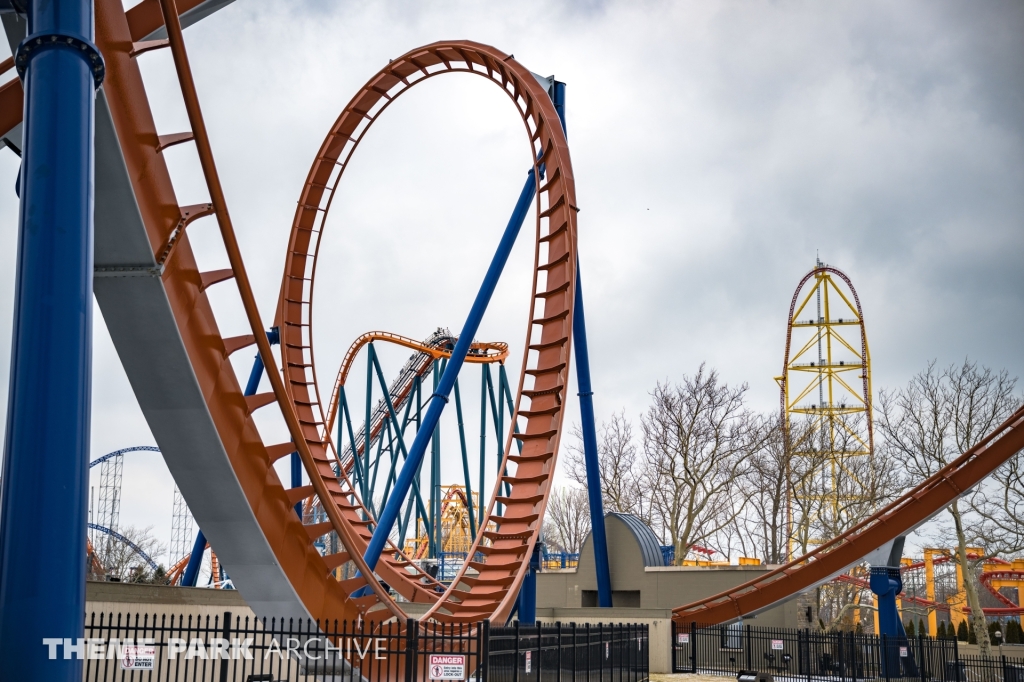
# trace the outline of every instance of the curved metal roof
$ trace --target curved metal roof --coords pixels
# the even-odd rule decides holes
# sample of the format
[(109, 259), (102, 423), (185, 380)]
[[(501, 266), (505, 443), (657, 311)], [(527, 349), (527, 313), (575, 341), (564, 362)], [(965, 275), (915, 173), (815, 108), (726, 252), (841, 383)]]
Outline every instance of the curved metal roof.
[(635, 537), (640, 548), (643, 561), (645, 567), (654, 567), (665, 566), (664, 556), (661, 550), (661, 544), (659, 539), (648, 525), (635, 515), (611, 512), (606, 517), (614, 517), (623, 522)]

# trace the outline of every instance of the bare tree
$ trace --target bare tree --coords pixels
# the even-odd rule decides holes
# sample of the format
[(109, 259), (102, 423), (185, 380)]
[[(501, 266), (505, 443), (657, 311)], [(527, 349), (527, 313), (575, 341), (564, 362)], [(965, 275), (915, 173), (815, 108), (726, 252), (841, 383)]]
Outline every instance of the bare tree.
[(650, 493), (656, 527), (675, 548), (677, 561), (682, 560), (693, 545), (704, 544), (735, 521), (742, 506), (738, 504), (739, 480), (747, 469), (746, 455), (757, 448), (756, 417), (744, 406), (745, 384), (735, 389), (720, 382), (717, 373), (702, 364), (694, 377), (684, 377), (680, 385), (658, 384), (652, 393), (652, 403), (641, 419), (644, 457), (644, 489)]
[[(96, 550), (96, 558), (109, 576), (114, 577), (123, 582), (153, 582), (154, 572), (142, 556), (128, 544), (111, 536), (110, 542), (103, 542)], [(152, 558), (163, 554), (167, 549), (152, 534), (152, 527), (140, 528), (129, 526), (119, 530), (120, 534)], [(162, 569), (158, 568), (156, 573), (160, 573)]]
[(888, 457), (862, 454), (862, 444), (857, 434), (863, 432), (864, 413), (854, 413), (837, 418), (831, 442), (831, 452), (826, 465), (832, 470), (813, 524), (817, 536), (823, 540), (830, 539), (841, 535), (883, 506), (896, 499), (905, 487), (906, 478), (897, 462)]
[(565, 487), (553, 492), (548, 504), (544, 525), (545, 541), (556, 546), (563, 552), (578, 553), (591, 529), (589, 503), (586, 491), (578, 488)]
[[(634, 514), (650, 525), (651, 521), (651, 510), (642, 487), (643, 477), (637, 471), (637, 446), (634, 440), (631, 422), (626, 418), (624, 410), (613, 414), (608, 422), (603, 422), (598, 433), (598, 464), (601, 482), (602, 502), (606, 511)], [(568, 445), (567, 471), (568, 477), (586, 490), (588, 484), (582, 432), (577, 424), (572, 431), (576, 441)]]
[[(922, 372), (912, 378), (906, 387), (890, 393), (884, 391), (879, 394), (880, 417), (878, 425), (885, 439), (885, 452), (903, 466), (909, 475), (919, 481), (930, 476), (975, 445), (984, 435), (999, 425), (1012, 413), (1018, 402), (1013, 393), (1016, 380), (1003, 371), (998, 373), (965, 359), (963, 365), (937, 370), (934, 361)], [(947, 508), (953, 520), (957, 552), (974, 630), (983, 655), (991, 655), (991, 645), (977, 590), (976, 567), (967, 557), (967, 535), (960, 500), (956, 500)]]
[(738, 521), (742, 527), (739, 542), (746, 555), (748, 542), (751, 553), (770, 564), (784, 563), (788, 557), (787, 496), (789, 491), (790, 455), (785, 445), (780, 416), (774, 415), (760, 420), (758, 426), (763, 432), (762, 437), (757, 439), (762, 446), (752, 453), (748, 461), (749, 467), (743, 482), (744, 493), (748, 502), (746, 514)]
[(1017, 454), (996, 471), (992, 476), (991, 485), (982, 484), (984, 488), (970, 498), (971, 508), (982, 518), (982, 524), (977, 529), (978, 540), (986, 549), (987, 553), (994, 555), (1012, 555), (1024, 552), (1024, 452)]

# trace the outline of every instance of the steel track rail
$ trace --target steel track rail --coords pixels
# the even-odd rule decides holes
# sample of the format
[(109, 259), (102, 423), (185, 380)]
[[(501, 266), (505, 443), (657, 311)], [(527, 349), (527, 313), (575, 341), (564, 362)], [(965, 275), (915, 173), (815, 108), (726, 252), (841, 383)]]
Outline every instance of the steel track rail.
[[(422, 342), (390, 332), (374, 331), (362, 335), (355, 340), (346, 353), (339, 370), (327, 412), (327, 432), (333, 434), (339, 408), (341, 391), (346, 382), (356, 355), (366, 345), (375, 341), (382, 341), (417, 351), (419, 355), (414, 355), (403, 369), (399, 376), (388, 389), (395, 409), (400, 411), (410, 393), (413, 377), (421, 377), (430, 371), (431, 361), (450, 357), (452, 352), (434, 343)], [(465, 362), (479, 364), (505, 361), (508, 356), (508, 344), (501, 342), (477, 342), (472, 345)], [(387, 409), (383, 400), (375, 407), (370, 442), (374, 442), (387, 417)], [(352, 466), (351, 453), (356, 444), (347, 447), (341, 456), (342, 466), (348, 471)], [(356, 432), (356, 441), (362, 440), (364, 427)], [(442, 340), (454, 342), (455, 337), (447, 336)], [(357, 448), (357, 455), (363, 452), (362, 448)]]

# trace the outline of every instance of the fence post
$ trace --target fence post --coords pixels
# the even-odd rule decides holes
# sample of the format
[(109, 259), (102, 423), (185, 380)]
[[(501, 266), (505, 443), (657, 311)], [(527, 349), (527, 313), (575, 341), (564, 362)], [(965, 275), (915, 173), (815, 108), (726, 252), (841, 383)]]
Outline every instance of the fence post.
[(959, 664), (958, 645), (958, 640), (955, 636), (952, 641), (953, 641), (954, 664), (955, 672), (955, 676), (956, 682), (965, 682), (960, 679), (961, 675), (961, 669)]
[(417, 642), (418, 634), (418, 623), (415, 619), (409, 618), (406, 622), (406, 659), (405, 682), (414, 682), (416, 675)]
[(487, 682), (489, 675), (489, 666), (490, 650), (489, 646), (490, 638), (490, 619), (484, 619), (482, 626), (482, 643), (478, 651), (482, 651), (480, 658), (481, 671), (478, 675), (479, 682)]
[(748, 623), (743, 630), (744, 645), (745, 653), (745, 669), (749, 671), (751, 668), (751, 654), (750, 643), (751, 627), (749, 623)]
[(557, 669), (556, 682), (561, 682), (562, 678), (562, 625), (560, 620), (556, 624), (557, 648)]
[(578, 656), (577, 647), (577, 622), (572, 622), (572, 645), (571, 649), (572, 653), (573, 666), (572, 671), (572, 682), (578, 682), (577, 677)]
[(919, 673), (921, 682), (927, 682), (925, 666), (924, 639), (924, 634), (918, 634), (918, 661)]
[(543, 635), (543, 631), (542, 624), (535, 619), (535, 626), (537, 630), (537, 656), (536, 669), (537, 667), (536, 676), (537, 682), (542, 682), (542, 667), (543, 645), (542, 641)]
[(1004, 682), (1008, 682), (1007, 671), (1007, 664), (1005, 655), (1001, 654), (1000, 656), (1001, 660), (1002, 678)]
[(690, 638), (691, 660), (691, 672), (696, 675), (697, 671), (697, 625), (695, 621), (690, 623)]
[[(224, 639), (229, 641), (230, 637), (230, 623), (232, 615), (231, 611), (225, 611), (223, 615), (224, 620), (222, 630), (222, 636)], [(228, 678), (228, 673), (229, 657), (221, 658), (219, 678), (220, 682), (227, 682)]]
[(838, 630), (833, 633), (837, 649), (836, 664), (838, 667), (838, 673), (841, 678), (845, 676), (845, 660), (843, 654), (842, 637), (842, 633)]
[(519, 658), (520, 652), (520, 623), (518, 619), (514, 622), (514, 635), (515, 639), (514, 654), (513, 682), (518, 682), (519, 678), (519, 672), (520, 662)]
[(808, 682), (811, 681), (813, 667), (811, 661), (809, 628), (805, 628), (803, 632), (803, 640), (801, 646), (798, 632), (798, 654), (804, 666)]
[(880, 640), (882, 651), (882, 660), (885, 677), (887, 681), (890, 679), (891, 675), (890, 655), (888, 637), (885, 633), (881, 633)]
[(591, 623), (585, 623), (586, 641), (586, 653), (587, 657), (586, 672), (586, 682), (591, 682), (591, 670), (593, 661), (593, 657), (591, 637)]

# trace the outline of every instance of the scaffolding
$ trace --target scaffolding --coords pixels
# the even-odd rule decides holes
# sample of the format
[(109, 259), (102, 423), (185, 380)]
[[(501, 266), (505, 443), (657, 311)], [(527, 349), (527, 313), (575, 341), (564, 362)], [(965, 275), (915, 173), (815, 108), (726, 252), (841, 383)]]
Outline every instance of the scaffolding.
[(173, 498), (171, 526), (171, 538), (169, 550), (169, 565), (173, 566), (192, 551), (194, 523), (191, 513), (177, 485), (175, 485)]
[[(119, 518), (124, 457), (123, 453), (117, 453), (100, 463), (100, 478), (97, 503), (94, 515), (94, 523), (115, 533), (119, 532)], [(106, 534), (92, 529), (89, 537), (98, 559), (103, 562), (112, 554), (114, 545), (119, 541), (111, 534)]]

